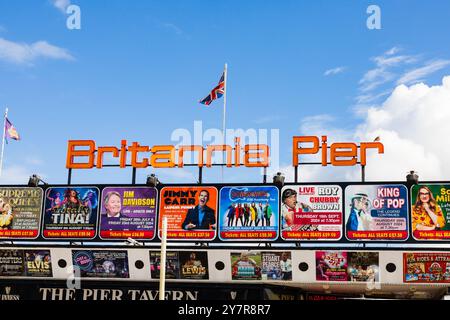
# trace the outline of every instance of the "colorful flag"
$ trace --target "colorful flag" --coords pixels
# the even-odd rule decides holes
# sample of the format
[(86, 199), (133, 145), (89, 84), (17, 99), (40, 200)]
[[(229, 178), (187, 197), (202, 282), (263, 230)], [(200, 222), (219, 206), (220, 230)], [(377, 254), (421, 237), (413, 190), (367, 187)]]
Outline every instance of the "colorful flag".
[(8, 119), (9, 118), (5, 118), (5, 136), (6, 142), (8, 141), (7, 138), (13, 139), (16, 140), (20, 140), (20, 137), (16, 129), (13, 125)]
[(211, 91), (209, 95), (203, 99), (199, 101), (201, 103), (208, 106), (209, 105), (216, 99), (222, 97), (225, 92), (225, 71), (224, 71), (221, 77), (217, 86), (212, 90)]

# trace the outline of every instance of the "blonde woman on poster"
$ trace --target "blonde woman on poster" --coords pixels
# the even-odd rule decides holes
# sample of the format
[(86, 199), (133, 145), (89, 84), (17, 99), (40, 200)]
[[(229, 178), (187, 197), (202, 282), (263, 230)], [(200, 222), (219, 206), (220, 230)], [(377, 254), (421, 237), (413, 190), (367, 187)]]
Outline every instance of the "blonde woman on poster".
[(430, 189), (426, 186), (422, 186), (418, 191), (416, 201), (412, 209), (412, 227), (413, 231), (418, 230), (423, 230), (427, 231), (432, 230), (439, 230), (445, 226), (445, 219), (443, 215), (442, 210), (435, 200), (433, 195)]
[(8, 202), (5, 198), (0, 198), (0, 229), (9, 229), (11, 226), (13, 219), (12, 208)]

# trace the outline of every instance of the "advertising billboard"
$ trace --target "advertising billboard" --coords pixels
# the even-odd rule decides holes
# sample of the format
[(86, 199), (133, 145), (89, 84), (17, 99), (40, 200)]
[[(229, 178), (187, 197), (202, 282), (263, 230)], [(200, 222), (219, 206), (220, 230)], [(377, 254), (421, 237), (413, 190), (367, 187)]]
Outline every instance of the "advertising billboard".
[(377, 252), (323, 251), (316, 251), (316, 281), (336, 281), (365, 282), (379, 282), (379, 253)]
[(188, 186), (184, 187), (163, 187), (160, 192), (159, 215), (158, 223), (159, 235), (161, 239), (162, 222), (164, 218), (167, 218), (168, 226), (167, 238), (173, 240), (181, 240), (190, 241), (195, 240), (210, 241), (215, 238), (217, 225), (217, 203), (218, 193), (216, 187), (205, 187)]
[(254, 251), (244, 251), (242, 252), (231, 252), (230, 256), (231, 260), (231, 268), (232, 280), (247, 280), (288, 281), (292, 280), (292, 260), (290, 251), (278, 252)]
[(413, 186), (411, 189), (411, 221), (413, 237), (417, 240), (433, 240), (435, 241), (450, 240), (450, 184), (419, 184)]
[[(166, 255), (166, 278), (171, 279), (205, 280), (209, 279), (207, 251), (195, 251), (169, 251)], [(150, 259), (151, 277), (154, 279), (159, 279), (160, 275), (160, 266), (161, 258), (160, 252), (152, 252), (150, 254)]]
[(281, 208), (281, 235), (283, 240), (295, 240), (299, 241), (314, 240), (321, 240), (328, 241), (339, 240), (342, 236), (342, 223), (343, 219), (342, 196), (342, 188), (337, 185), (291, 185), (283, 187), (281, 194), (282, 201)]
[(356, 241), (361, 240), (395, 241), (407, 240), (408, 236), (408, 191), (405, 186), (397, 184), (383, 184), (381, 185), (350, 185), (345, 188), (345, 227), (347, 239)]
[(41, 188), (23, 187), (1, 187), (0, 192), (0, 238), (5, 239), (32, 239), (37, 238), (39, 233), (41, 213), (42, 207), (43, 191)]
[(410, 253), (403, 253), (403, 274), (404, 276), (403, 281), (406, 283), (450, 283), (450, 253), (446, 252), (437, 253), (433, 252), (412, 252)]
[(219, 238), (224, 241), (231, 241), (235, 240), (242, 241), (248, 240), (259, 241), (267, 241), (276, 240), (278, 236), (279, 224), (279, 204), (278, 189), (273, 186), (241, 186), (237, 187), (223, 187), (220, 191), (219, 231)]
[(129, 272), (128, 255), (127, 251), (111, 250), (72, 250), (72, 257), (74, 269), (78, 267), (81, 277), (92, 278), (129, 278)]
[(52, 265), (50, 251), (48, 250), (33, 250), (11, 249), (0, 250), (0, 276), (5, 277), (17, 276), (20, 277), (52, 277)]
[(149, 187), (107, 187), (102, 190), (102, 201), (100, 213), (100, 237), (103, 239), (123, 239), (132, 238), (136, 240), (152, 240), (156, 234), (156, 221), (157, 189)]
[(67, 187), (52, 187), (47, 189), (45, 195), (46, 195), (44, 211), (43, 226), (43, 236), (47, 239), (75, 239), (79, 240), (86, 239), (86, 240), (95, 238), (96, 234), (98, 209), (99, 189), (96, 187), (81, 187), (69, 186)]

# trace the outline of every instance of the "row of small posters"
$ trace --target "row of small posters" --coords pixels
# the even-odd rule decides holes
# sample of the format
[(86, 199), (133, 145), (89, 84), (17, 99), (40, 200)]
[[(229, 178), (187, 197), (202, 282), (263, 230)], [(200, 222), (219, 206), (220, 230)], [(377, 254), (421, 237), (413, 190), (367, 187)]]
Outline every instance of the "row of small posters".
[(411, 214), (409, 209), (407, 188), (402, 184), (365, 185), (347, 185), (344, 196), (340, 185), (291, 185), (282, 187), (280, 200), (278, 188), (274, 186), (225, 186), (220, 189), (210, 186), (163, 187), (160, 191), (158, 208), (158, 189), (150, 187), (105, 187), (100, 194), (98, 187), (49, 187), (45, 192), (40, 188), (16, 187), (0, 187), (0, 239), (36, 239), (39, 235), (40, 220), (43, 216), (42, 235), (45, 239), (65, 240), (69, 239), (87, 240), (96, 238), (98, 228), (100, 238), (106, 240), (121, 240), (131, 238), (144, 241), (154, 239), (158, 230), (160, 239), (162, 219), (166, 217), (168, 222), (168, 240), (211, 241), (217, 237), (222, 241), (275, 241), (280, 236), (285, 241), (339, 241), (343, 236), (344, 225), (346, 239), (353, 241), (406, 241), (409, 237), (409, 224), (415, 240), (450, 240), (450, 184), (438, 184), (416, 185), (411, 188)]
[[(316, 281), (335, 282), (379, 282), (379, 252), (333, 251), (315, 251), (315, 259)], [(254, 280), (291, 281), (293, 265), (291, 251), (245, 251), (245, 252), (230, 252), (231, 274), (232, 280)], [(128, 252), (123, 250), (72, 250), (72, 257), (74, 269), (78, 268), (80, 278), (117, 278), (130, 279)], [(49, 278), (53, 276), (51, 255), (50, 250), (33, 249), (1, 249), (0, 254), (0, 277), (45, 277)], [(450, 253), (403, 252), (403, 283), (450, 283)], [(166, 258), (166, 279), (209, 280), (208, 255), (207, 251), (168, 251)], [(150, 251), (149, 256), (151, 279), (160, 279), (160, 252)]]

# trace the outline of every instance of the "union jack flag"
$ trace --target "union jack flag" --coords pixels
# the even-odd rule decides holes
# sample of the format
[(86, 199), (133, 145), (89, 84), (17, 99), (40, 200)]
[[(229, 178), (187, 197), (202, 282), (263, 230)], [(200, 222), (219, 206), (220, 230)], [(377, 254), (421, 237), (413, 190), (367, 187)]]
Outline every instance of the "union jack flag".
[(203, 99), (199, 101), (201, 103), (208, 106), (209, 105), (216, 99), (217, 99), (223, 96), (225, 92), (225, 71), (224, 71), (221, 77), (217, 86), (212, 90), (211, 91), (209, 95)]

